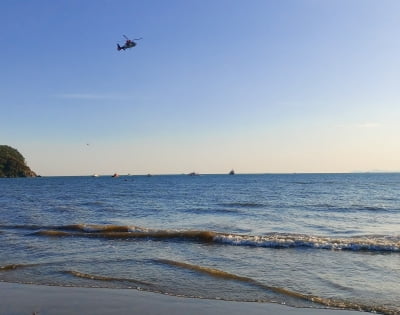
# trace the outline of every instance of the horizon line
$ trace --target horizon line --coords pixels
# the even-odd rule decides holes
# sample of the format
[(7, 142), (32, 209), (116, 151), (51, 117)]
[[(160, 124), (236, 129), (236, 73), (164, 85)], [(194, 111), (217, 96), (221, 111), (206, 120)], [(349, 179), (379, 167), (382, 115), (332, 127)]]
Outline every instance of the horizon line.
[[(190, 172), (188, 173), (136, 173), (138, 174), (127, 173), (119, 174), (119, 173), (99, 174), (96, 173), (92, 174), (68, 175), (44, 175), (38, 174), (37, 178), (38, 177), (111, 177), (116, 174), (120, 177), (141, 176), (141, 177), (154, 176), (190, 176), (191, 174), (197, 176), (201, 176), (224, 175), (232, 176), (234, 174), (224, 173), (204, 173)], [(340, 174), (344, 175), (347, 174), (393, 174), (400, 173), (400, 171), (353, 171), (349, 172), (277, 172), (247, 173), (235, 173), (234, 175), (326, 175), (333, 174), (331, 175)]]

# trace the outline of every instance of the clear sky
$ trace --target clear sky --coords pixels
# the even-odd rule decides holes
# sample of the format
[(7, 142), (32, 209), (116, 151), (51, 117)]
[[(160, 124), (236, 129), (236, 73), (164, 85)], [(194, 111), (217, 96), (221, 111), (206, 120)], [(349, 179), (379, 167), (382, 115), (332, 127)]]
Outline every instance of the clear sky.
[[(307, 172), (400, 171), (400, 1), (394, 0), (134, 0), (47, 0), (23, 1), (5, 0), (0, 2), (0, 143), (15, 147), (24, 155), (29, 166), (40, 175), (79, 175), (125, 173), (135, 174), (226, 173), (233, 168), (238, 173)], [(124, 41), (123, 34), (133, 38), (144, 37), (135, 48), (124, 51), (116, 51), (116, 43)]]

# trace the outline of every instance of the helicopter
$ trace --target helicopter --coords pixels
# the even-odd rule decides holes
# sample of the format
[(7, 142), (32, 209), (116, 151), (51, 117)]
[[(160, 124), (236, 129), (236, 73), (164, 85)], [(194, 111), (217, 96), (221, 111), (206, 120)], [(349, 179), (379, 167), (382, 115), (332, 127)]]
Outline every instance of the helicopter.
[(143, 38), (139, 38), (132, 40), (127, 37), (128, 36), (123, 35), (123, 36), (126, 40), (124, 45), (122, 46), (121, 47), (118, 43), (117, 45), (117, 49), (118, 51), (122, 50), (126, 50), (126, 49), (135, 47), (137, 45), (135, 41), (142, 39)]

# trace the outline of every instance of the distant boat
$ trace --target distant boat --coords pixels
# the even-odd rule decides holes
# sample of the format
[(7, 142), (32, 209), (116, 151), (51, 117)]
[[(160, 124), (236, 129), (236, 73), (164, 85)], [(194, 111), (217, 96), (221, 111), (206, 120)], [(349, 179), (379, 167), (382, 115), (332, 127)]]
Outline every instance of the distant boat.
[(120, 176), (116, 173), (115, 173), (111, 176), (114, 178), (118, 177)]
[(191, 176), (199, 176), (199, 174), (194, 172), (192, 172), (187, 175)]
[(235, 173), (233, 169), (229, 172), (229, 175), (235, 175)]
[(93, 174), (92, 177), (99, 177), (99, 175), (97, 174)]

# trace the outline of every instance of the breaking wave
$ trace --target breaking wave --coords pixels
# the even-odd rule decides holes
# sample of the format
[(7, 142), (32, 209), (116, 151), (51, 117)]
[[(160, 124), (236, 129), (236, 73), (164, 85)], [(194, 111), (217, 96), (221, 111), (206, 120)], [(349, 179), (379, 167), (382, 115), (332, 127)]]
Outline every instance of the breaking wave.
[(66, 237), (70, 236), (95, 238), (118, 239), (157, 239), (164, 240), (171, 239), (194, 240), (205, 242), (213, 242), (213, 241), (217, 233), (210, 231), (204, 231), (188, 230), (184, 231), (174, 230), (157, 230), (135, 227), (107, 225), (103, 226), (99, 225), (69, 225), (64, 227), (56, 227), (52, 229), (44, 229), (32, 233), (31, 235), (58, 237)]
[(338, 250), (363, 251), (396, 252), (400, 252), (400, 237), (380, 236), (363, 236), (344, 238), (332, 238), (315, 236), (298, 234), (291, 234), (271, 233), (271, 234), (260, 236), (236, 235), (225, 235), (219, 234), (215, 236), (214, 241), (221, 243), (242, 246), (253, 246), (271, 248), (310, 248), (315, 249)]
[(400, 236), (395, 236), (375, 235), (335, 238), (301, 234), (279, 233), (271, 233), (259, 236), (221, 233), (205, 230), (161, 230), (151, 229), (134, 226), (104, 225), (77, 224), (71, 225), (42, 228), (30, 234), (32, 235), (54, 237), (79, 237), (127, 240), (142, 239), (167, 240), (195, 241), (218, 244), (241, 246), (249, 246), (282, 249), (293, 248), (303, 248), (333, 250), (364, 251), (377, 252), (400, 252)]

